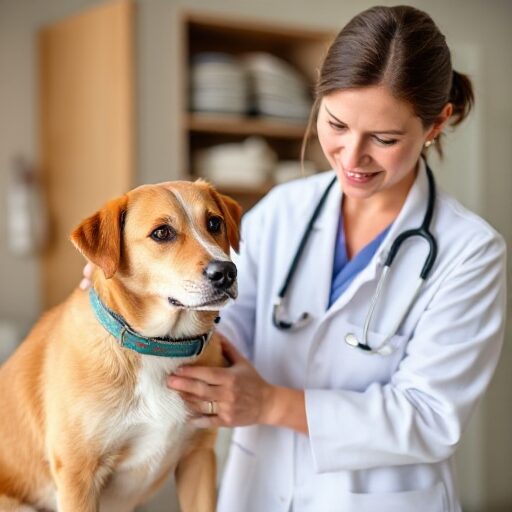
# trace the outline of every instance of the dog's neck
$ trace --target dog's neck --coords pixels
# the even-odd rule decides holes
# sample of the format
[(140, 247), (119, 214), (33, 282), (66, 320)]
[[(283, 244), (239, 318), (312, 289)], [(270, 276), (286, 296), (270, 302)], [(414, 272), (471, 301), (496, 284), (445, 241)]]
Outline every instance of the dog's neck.
[[(199, 353), (212, 330), (218, 313), (214, 311), (190, 311), (174, 308), (163, 301), (152, 298), (142, 298), (126, 289), (121, 280), (114, 277), (107, 281), (99, 270), (93, 277), (93, 293), (91, 297), (91, 305), (99, 322), (123, 345), (144, 354), (157, 355), (163, 355), (169, 357), (189, 357), (196, 349)], [(179, 348), (181, 340), (196, 340), (191, 343), (182, 343), (183, 347)], [(171, 342), (175, 347), (175, 351), (166, 345)]]
[(198, 356), (203, 350), (212, 335), (212, 330), (197, 337), (183, 339), (169, 338), (152, 338), (143, 336), (135, 331), (127, 324), (125, 320), (102, 303), (94, 289), (92, 287), (89, 292), (90, 303), (98, 321), (112, 336), (116, 338), (121, 347), (129, 349), (141, 354), (154, 356), (178, 358)]

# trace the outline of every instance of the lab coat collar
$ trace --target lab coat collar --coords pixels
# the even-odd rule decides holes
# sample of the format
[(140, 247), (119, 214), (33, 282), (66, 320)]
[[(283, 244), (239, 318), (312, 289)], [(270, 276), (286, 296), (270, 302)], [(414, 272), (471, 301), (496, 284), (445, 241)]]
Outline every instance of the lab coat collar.
[[(353, 296), (362, 284), (375, 278), (377, 272), (383, 265), (393, 242), (399, 234), (406, 230), (411, 229), (418, 228), (421, 224), (426, 211), (428, 201), (429, 189), (428, 180), (426, 172), (426, 165), (423, 159), (420, 159), (417, 176), (413, 185), (410, 190), (403, 206), (399, 214), (393, 223), (388, 233), (376, 253), (367, 267), (358, 274), (348, 288), (338, 299), (326, 313), (326, 317), (332, 315), (346, 304)], [(327, 227), (330, 223), (333, 230), (337, 229), (333, 226), (332, 218), (330, 222), (324, 222)], [(341, 201), (338, 198), (338, 216), (339, 218)], [(329, 282), (328, 287), (331, 281), (331, 274), (326, 272)], [(337, 218), (334, 222), (338, 222)], [(324, 213), (327, 215), (328, 211)]]
[[(338, 224), (340, 212), (340, 208), (342, 203), (342, 192), (339, 180), (337, 179), (327, 197), (325, 204), (320, 213), (313, 226), (313, 230), (324, 230), (326, 229), (332, 231), (331, 226), (335, 225), (334, 230)], [(331, 181), (335, 174), (332, 170), (331, 172), (325, 173), (325, 179), (322, 183), (322, 187), (320, 191), (319, 198)], [(311, 205), (304, 205), (310, 210)]]
[[(319, 318), (324, 315), (329, 301), (334, 255), (334, 248), (339, 222), (342, 193), (339, 180), (336, 180), (327, 197), (324, 205), (317, 219), (313, 225), (312, 230), (310, 243), (314, 243), (316, 250), (319, 250), (322, 255), (322, 266), (325, 270), (320, 276), (317, 274), (308, 274), (302, 277), (309, 282), (310, 289), (315, 290), (315, 292), (311, 297), (310, 310), (313, 316)], [(326, 173), (313, 208), (336, 173), (332, 171)], [(309, 212), (304, 214), (306, 218), (311, 215), (311, 205), (309, 205)]]

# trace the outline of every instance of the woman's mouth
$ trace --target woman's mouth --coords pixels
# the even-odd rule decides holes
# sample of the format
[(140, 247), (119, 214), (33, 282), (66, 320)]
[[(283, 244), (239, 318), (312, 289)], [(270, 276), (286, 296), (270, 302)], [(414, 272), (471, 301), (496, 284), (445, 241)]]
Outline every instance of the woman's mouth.
[(349, 183), (354, 184), (365, 184), (373, 180), (381, 171), (369, 173), (359, 172), (344, 170), (344, 173)]

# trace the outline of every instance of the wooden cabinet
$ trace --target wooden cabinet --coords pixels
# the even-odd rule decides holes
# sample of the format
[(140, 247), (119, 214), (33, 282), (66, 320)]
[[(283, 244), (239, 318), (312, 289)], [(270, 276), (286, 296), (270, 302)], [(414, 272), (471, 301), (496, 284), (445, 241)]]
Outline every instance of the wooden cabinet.
[(39, 90), (40, 122), (39, 126), (40, 158), (46, 201), (49, 211), (51, 237), (46, 251), (41, 256), (42, 301), (43, 309), (47, 309), (63, 300), (79, 283), (85, 261), (69, 240), (69, 235), (82, 219), (92, 214), (108, 200), (124, 193), (133, 186), (134, 166), (134, 110), (134, 4), (127, 0), (120, 0), (99, 5), (44, 27), (38, 37), (39, 63)]
[[(241, 59), (250, 54), (268, 54), (284, 61), (306, 80), (308, 94), (312, 103), (314, 82), (319, 67), (333, 36), (331, 32), (224, 17), (213, 16), (197, 13), (183, 13), (181, 21), (185, 45), (182, 64), (183, 68), (182, 135), (184, 148), (183, 175), (192, 179), (201, 175), (196, 163), (196, 155), (202, 150), (221, 144), (241, 142), (251, 136), (261, 136), (280, 160), (300, 160), (301, 146), (307, 123), (306, 119), (289, 119), (252, 113), (202, 112), (194, 111), (190, 98), (191, 84), (191, 64), (197, 56), (206, 52), (227, 55), (236, 59)], [(271, 175), (263, 183), (253, 186), (223, 183), (219, 188), (224, 192), (236, 197), (246, 208), (254, 204), (275, 183)], [(307, 159), (313, 161), (317, 170), (326, 169), (327, 165), (314, 139), (308, 145)]]

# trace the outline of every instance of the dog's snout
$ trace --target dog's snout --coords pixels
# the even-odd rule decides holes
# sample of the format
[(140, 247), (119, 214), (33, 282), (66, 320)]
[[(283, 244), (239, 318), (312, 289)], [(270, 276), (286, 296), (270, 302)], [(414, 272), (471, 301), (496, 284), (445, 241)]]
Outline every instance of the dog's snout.
[(225, 290), (232, 286), (237, 276), (237, 270), (235, 265), (229, 261), (222, 261), (214, 260), (209, 263), (204, 270), (204, 273), (216, 288)]

